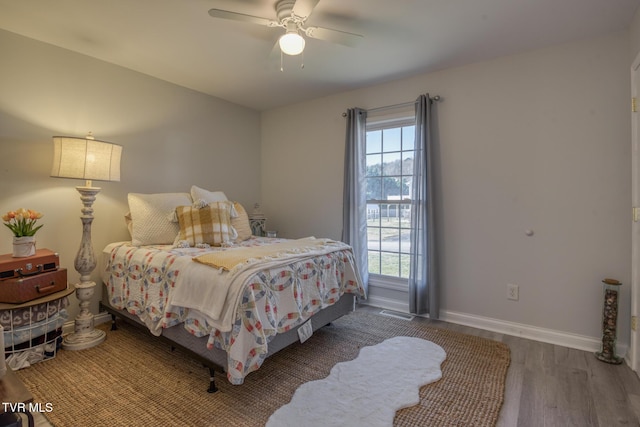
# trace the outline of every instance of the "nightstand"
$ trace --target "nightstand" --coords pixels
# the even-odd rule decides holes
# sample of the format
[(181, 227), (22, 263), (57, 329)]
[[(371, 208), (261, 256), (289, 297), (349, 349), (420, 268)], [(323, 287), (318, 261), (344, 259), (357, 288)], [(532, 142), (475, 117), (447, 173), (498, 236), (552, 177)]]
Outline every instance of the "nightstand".
[(61, 340), (62, 326), (67, 319), (56, 315), (66, 306), (64, 299), (74, 292), (74, 289), (67, 286), (67, 289), (57, 292), (20, 304), (0, 303), (0, 316), (3, 320), (4, 328), (4, 345), (5, 357), (10, 357), (15, 354), (21, 353), (27, 350), (42, 351), (42, 360), (47, 360), (55, 357)]

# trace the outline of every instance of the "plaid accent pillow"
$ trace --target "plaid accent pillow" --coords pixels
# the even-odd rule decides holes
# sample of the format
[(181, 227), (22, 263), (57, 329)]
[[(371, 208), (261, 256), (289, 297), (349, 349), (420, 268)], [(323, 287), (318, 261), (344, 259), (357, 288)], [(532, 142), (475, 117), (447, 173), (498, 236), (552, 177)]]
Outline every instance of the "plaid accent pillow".
[(180, 230), (178, 241), (187, 241), (192, 247), (198, 244), (204, 243), (214, 246), (219, 246), (234, 239), (236, 234), (231, 225), (231, 213), (232, 203), (227, 201), (220, 201), (211, 203), (200, 208), (191, 206), (181, 206), (176, 209)]

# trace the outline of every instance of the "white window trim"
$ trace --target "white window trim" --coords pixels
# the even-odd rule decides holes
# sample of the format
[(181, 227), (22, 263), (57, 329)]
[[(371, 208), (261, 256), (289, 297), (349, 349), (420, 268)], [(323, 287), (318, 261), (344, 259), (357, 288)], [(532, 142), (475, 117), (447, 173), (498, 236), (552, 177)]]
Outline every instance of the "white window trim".
[(407, 291), (408, 287), (408, 279), (404, 278), (397, 277), (377, 274), (369, 273), (369, 280), (368, 282), (370, 286), (398, 291)]
[[(410, 126), (415, 125), (416, 121), (414, 112), (405, 111), (394, 114), (386, 114), (382, 116), (374, 118), (368, 117), (366, 124), (366, 132), (381, 130), (388, 128), (397, 127)], [(369, 272), (369, 284), (376, 287), (399, 291), (406, 291), (408, 288), (408, 278), (404, 278), (373, 273)], [(389, 201), (379, 201), (380, 203)], [(412, 203), (409, 199), (408, 203)]]
[(366, 127), (366, 132), (380, 130), (387, 128), (394, 127), (399, 127), (415, 125), (416, 121), (414, 116), (408, 117), (385, 118), (381, 118), (377, 120), (367, 120)]

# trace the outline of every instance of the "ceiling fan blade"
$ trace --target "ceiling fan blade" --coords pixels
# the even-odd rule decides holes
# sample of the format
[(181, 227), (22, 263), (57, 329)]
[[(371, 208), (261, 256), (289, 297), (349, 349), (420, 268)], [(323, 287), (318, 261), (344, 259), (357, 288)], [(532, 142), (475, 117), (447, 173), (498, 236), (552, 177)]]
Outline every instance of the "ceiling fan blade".
[(296, 0), (296, 1), (291, 11), (297, 16), (304, 18), (308, 17), (312, 12), (316, 5), (318, 4), (319, 0)]
[(218, 18), (227, 19), (258, 24), (272, 27), (278, 24), (274, 21), (269, 19), (240, 13), (232, 12), (224, 10), (216, 9), (210, 9), (208, 13), (211, 17)]
[(309, 27), (305, 29), (306, 35), (312, 38), (329, 41), (335, 43), (351, 47), (357, 46), (362, 40), (364, 36), (360, 35), (321, 27)]

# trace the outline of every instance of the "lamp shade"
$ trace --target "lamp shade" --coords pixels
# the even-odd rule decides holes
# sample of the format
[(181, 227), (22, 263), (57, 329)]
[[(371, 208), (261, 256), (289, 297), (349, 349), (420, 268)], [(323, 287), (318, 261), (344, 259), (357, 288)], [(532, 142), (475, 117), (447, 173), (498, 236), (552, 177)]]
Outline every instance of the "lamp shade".
[(54, 151), (51, 177), (57, 177), (104, 181), (120, 181), (120, 165), (122, 146), (89, 138), (82, 138), (58, 136), (53, 136), (53, 143)]

